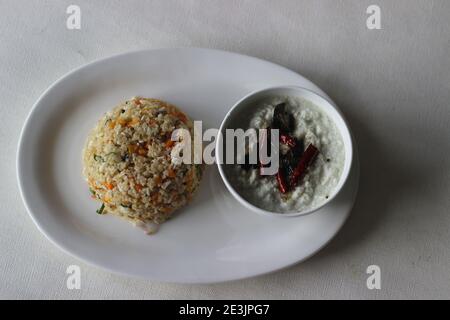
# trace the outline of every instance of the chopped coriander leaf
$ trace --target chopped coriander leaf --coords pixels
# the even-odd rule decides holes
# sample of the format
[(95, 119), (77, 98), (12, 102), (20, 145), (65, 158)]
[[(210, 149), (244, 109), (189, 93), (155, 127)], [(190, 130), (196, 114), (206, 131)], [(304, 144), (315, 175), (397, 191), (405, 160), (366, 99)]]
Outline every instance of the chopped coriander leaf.
[(99, 156), (95, 154), (94, 155), (94, 160), (97, 161), (104, 162), (104, 161), (103, 157)]
[(103, 213), (105, 206), (103, 203), (102, 206), (97, 210), (95, 211), (99, 214), (103, 214)]

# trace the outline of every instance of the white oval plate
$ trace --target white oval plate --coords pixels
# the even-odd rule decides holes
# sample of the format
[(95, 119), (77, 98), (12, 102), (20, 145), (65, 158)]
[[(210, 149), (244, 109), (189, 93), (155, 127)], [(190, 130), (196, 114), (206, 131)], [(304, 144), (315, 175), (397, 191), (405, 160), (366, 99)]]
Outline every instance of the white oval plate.
[(280, 85), (299, 85), (324, 95), (320, 89), (302, 76), (278, 65), (243, 55), (209, 49), (181, 48), (131, 52), (91, 63), (68, 74), (54, 83), (37, 101), (27, 119), (19, 142), (17, 169), (20, 190), (26, 207), (37, 226), (52, 242), (67, 252), (90, 263), (119, 273), (161, 281), (191, 283), (211, 283), (244, 278), (270, 272), (306, 259), (325, 245), (340, 229), (353, 206), (359, 178), (357, 160), (346, 185), (337, 198), (329, 205), (312, 215), (295, 218), (273, 218), (260, 216), (243, 207), (229, 194), (221, 180), (215, 165), (208, 166), (199, 192), (192, 203), (172, 219), (164, 224), (156, 235), (148, 236), (127, 222), (115, 217), (96, 214), (98, 203), (90, 199), (88, 189), (81, 175), (81, 151), (88, 133), (100, 116), (119, 102), (136, 95), (159, 98), (177, 105), (194, 119), (203, 121), (204, 128), (218, 128), (225, 114), (237, 100), (253, 90)]

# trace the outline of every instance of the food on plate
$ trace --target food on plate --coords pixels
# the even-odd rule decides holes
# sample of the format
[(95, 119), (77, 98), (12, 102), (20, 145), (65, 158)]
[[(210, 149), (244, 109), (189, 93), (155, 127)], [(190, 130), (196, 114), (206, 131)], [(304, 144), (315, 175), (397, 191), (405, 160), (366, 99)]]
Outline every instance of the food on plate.
[(202, 166), (197, 164), (188, 164), (172, 161), (171, 151), (179, 141), (173, 141), (172, 132), (176, 129), (187, 129), (193, 138), (193, 124), (187, 115), (171, 104), (155, 99), (136, 97), (118, 105), (101, 118), (89, 135), (83, 153), (83, 174), (87, 180), (92, 197), (102, 203), (96, 213), (103, 214), (108, 213), (122, 217), (147, 230), (148, 233), (153, 233), (158, 225), (170, 218), (174, 211), (186, 205), (191, 199), (199, 186), (202, 174)]
[[(250, 164), (246, 155), (246, 162), (242, 164), (228, 165), (230, 181), (233, 186), (242, 197), (257, 207), (270, 211), (282, 213), (306, 211), (317, 207), (326, 202), (334, 190), (338, 183), (344, 167), (345, 156), (343, 140), (336, 126), (326, 113), (310, 101), (299, 97), (274, 97), (258, 103), (253, 107), (255, 111), (249, 118), (248, 128), (261, 129), (267, 129), (266, 141), (270, 141), (271, 130), (278, 129), (279, 141), (279, 165), (277, 173), (272, 176), (263, 175), (261, 170), (264, 166), (257, 157), (257, 163)], [(247, 152), (261, 149), (260, 144), (268, 142), (260, 141), (250, 141)]]

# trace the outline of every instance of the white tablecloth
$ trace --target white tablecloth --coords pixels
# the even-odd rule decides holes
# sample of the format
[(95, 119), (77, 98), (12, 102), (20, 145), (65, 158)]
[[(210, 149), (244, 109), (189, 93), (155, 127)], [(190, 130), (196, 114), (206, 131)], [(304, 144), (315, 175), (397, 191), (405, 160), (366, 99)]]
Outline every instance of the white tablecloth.
[[(0, 127), (0, 298), (213, 298), (450, 298), (450, 138), (450, 1), (374, 0), (381, 9), (382, 30), (368, 30), (366, 9), (373, 2), (352, 0), (268, 1), (154, 1), (57, 1), (1, 0), (0, 5), (0, 108), (2, 121)], [(181, 46), (209, 47), (234, 51), (273, 61), (299, 72), (319, 85), (338, 103), (350, 121), (357, 141), (362, 165), (359, 196), (351, 217), (339, 234), (324, 250), (306, 262), (273, 274), (236, 282), (210, 285), (187, 285), (165, 284), (122, 277), (90, 266), (62, 252), (45, 239), (29, 218), (19, 196), (15, 172), (15, 161), (19, 132), (34, 101), (56, 79), (72, 69), (93, 60), (130, 50)], [(66, 286), (66, 267), (72, 264), (80, 265), (82, 274), (81, 290), (68, 290)], [(67, 30), (66, 25), (66, 8), (70, 3), (81, 7), (81, 30)], [(382, 290), (368, 290), (366, 268), (373, 263), (381, 268)]]

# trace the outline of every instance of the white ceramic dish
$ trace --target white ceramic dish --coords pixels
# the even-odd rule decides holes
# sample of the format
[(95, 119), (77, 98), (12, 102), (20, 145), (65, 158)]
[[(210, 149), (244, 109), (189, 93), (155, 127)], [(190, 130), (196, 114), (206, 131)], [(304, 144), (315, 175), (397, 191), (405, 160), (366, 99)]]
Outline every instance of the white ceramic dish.
[[(219, 172), (225, 184), (232, 195), (241, 203), (246, 207), (257, 213), (277, 217), (288, 217), (303, 216), (315, 212), (332, 201), (341, 190), (347, 180), (352, 165), (353, 157), (353, 148), (351, 135), (347, 124), (343, 116), (333, 101), (318, 94), (308, 89), (296, 86), (278, 86), (255, 91), (247, 95), (237, 102), (230, 110), (225, 117), (221, 125), (220, 130), (221, 134), (218, 139), (217, 144), (224, 145), (225, 130), (229, 128), (237, 128), (248, 129), (241, 127), (247, 124), (240, 124), (241, 120), (247, 118), (245, 115), (251, 114), (255, 110), (251, 110), (258, 101), (263, 101), (275, 97), (287, 97), (302, 98), (312, 102), (333, 121), (340, 133), (343, 141), (345, 152), (345, 160), (343, 169), (339, 181), (334, 190), (326, 201), (318, 206), (305, 211), (284, 213), (268, 211), (254, 205), (242, 197), (232, 184), (227, 176), (228, 172), (224, 169), (225, 163), (218, 164)], [(224, 159), (223, 148), (216, 148), (219, 158)]]
[(131, 52), (91, 63), (67, 74), (50, 86), (35, 103), (25, 123), (19, 143), (17, 161), (17, 172), (20, 190), (27, 210), (39, 229), (54, 243), (67, 252), (90, 263), (119, 273), (161, 281), (191, 283), (210, 283), (244, 278), (270, 272), (304, 260), (322, 248), (341, 228), (354, 204), (359, 172), (356, 161), (348, 181), (341, 193), (328, 205), (315, 214), (295, 219), (274, 219), (254, 214), (235, 200), (226, 189), (215, 166), (208, 166), (196, 199), (178, 215), (163, 225), (156, 235), (148, 236), (125, 221), (112, 216), (102, 216), (94, 213), (99, 204), (89, 198), (89, 193), (81, 173), (81, 151), (88, 132), (102, 114), (120, 101), (135, 95), (160, 98), (178, 105), (194, 119), (202, 119), (205, 127), (218, 127), (231, 106), (247, 93), (270, 86), (293, 85), (305, 87), (323, 95), (319, 88), (298, 74), (275, 64), (239, 54), (207, 49), (184, 48)]

